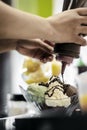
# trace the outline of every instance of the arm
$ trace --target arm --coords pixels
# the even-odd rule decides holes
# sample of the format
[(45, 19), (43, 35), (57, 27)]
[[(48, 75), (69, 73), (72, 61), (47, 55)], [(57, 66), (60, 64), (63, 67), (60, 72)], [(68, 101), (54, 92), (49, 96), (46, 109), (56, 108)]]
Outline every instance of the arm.
[(79, 44), (84, 45), (86, 44), (86, 40), (79, 34), (87, 34), (87, 26), (84, 25), (87, 25), (87, 8), (82, 8), (74, 9), (66, 11), (63, 12), (54, 16), (46, 18), (41, 18), (43, 17), (38, 16), (28, 13), (23, 12), (6, 5), (2, 2), (0, 0), (0, 38), (18, 39), (27, 39), (27, 40), (35, 38), (44, 39), (51, 41), (60, 43), (69, 42), (75, 43)]
[[(44, 42), (38, 39), (33, 40), (29, 40), (13, 39), (0, 39), (0, 53), (9, 52), (7, 51), (15, 50), (19, 52), (20, 54), (34, 58), (36, 58), (40, 60), (40, 61), (46, 63), (44, 62), (51, 61), (53, 58), (53, 54), (52, 56), (53, 49), (53, 45), (52, 43), (48, 43), (47, 45), (46, 43), (47, 41)], [(49, 44), (51, 45), (49, 46), (48, 44)]]
[(8, 52), (9, 51), (17, 49), (16, 48), (17, 40), (15, 39), (0, 39), (0, 53)]
[(35, 38), (45, 39), (49, 34), (50, 37), (50, 31), (49, 33), (50, 27), (49, 23), (45, 20), (46, 19), (39, 16), (25, 12), (18, 10), (7, 5), (0, 1), (0, 38), (17, 39), (29, 39), (27, 40)]

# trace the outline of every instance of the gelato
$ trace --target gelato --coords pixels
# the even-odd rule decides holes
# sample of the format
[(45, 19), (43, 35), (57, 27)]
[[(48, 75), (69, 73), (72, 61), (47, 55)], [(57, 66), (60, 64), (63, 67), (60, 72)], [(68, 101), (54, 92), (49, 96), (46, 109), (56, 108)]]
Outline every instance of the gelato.
[(47, 90), (47, 87), (44, 86), (44, 88), (41, 84), (40, 87), (37, 83), (33, 83), (29, 85), (27, 91), (29, 95), (33, 96), (33, 99), (35, 102), (42, 103), (40, 104), (44, 103), (44, 95)]
[(43, 82), (39, 83), (34, 83), (29, 85), (27, 90), (29, 94), (33, 94), (35, 98), (36, 95), (36, 100), (34, 97), (35, 102), (37, 99), (37, 101), (41, 106), (43, 106), (41, 105), (46, 106), (42, 108), (62, 107), (68, 107), (71, 103), (71, 96), (72, 96), (77, 93), (76, 88), (73, 87), (67, 84), (65, 84), (61, 81), (59, 77), (55, 76), (52, 76), (49, 80), (48, 82), (44, 83)]
[(63, 84), (60, 80), (60, 79), (56, 77), (52, 77), (50, 80), (48, 89), (47, 90), (45, 93), (45, 102), (47, 106), (51, 106), (54, 107), (61, 106), (59, 107), (63, 106), (66, 107), (70, 105), (71, 104), (71, 100), (70, 97), (68, 97), (65, 91)]

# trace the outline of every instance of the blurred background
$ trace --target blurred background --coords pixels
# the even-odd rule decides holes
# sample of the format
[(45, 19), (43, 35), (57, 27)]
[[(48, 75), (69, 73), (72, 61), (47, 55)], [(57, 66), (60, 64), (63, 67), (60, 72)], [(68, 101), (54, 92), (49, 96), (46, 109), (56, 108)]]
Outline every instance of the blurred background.
[[(23, 63), (25, 58), (26, 57), (22, 55), (15, 51), (11, 51), (13, 52), (3, 53), (5, 54), (0, 54), (0, 73), (1, 71), (0, 78), (0, 96), (1, 94), (0, 98), (2, 105), (0, 105), (1, 108), (2, 106), (5, 105), (6, 99), (6, 97), (7, 93), (14, 94), (19, 94), (21, 93), (19, 87), (20, 84), (25, 85), (26, 85), (24, 81), (23, 80), (22, 75)], [(15, 8), (28, 12), (39, 15), (43, 17), (47, 17), (58, 13), (62, 11), (63, 4), (64, 0), (2, 0)], [(78, 74), (78, 67), (81, 66), (87, 66), (87, 47), (81, 47), (80, 59), (75, 59), (71, 65), (66, 68), (64, 76), (65, 81), (73, 85), (75, 85), (75, 79)], [(3, 99), (4, 97), (4, 102), (2, 101)], [(2, 108), (0, 109), (3, 111)], [(0, 112), (2, 113), (4, 112)]]

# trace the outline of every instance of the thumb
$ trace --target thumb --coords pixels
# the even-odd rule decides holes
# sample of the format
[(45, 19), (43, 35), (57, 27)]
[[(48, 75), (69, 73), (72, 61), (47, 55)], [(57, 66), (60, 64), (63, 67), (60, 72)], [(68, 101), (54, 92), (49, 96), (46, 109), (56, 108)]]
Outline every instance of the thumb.
[(86, 39), (83, 38), (83, 36), (79, 36), (78, 34), (78, 36), (73, 39), (75, 39), (75, 43), (80, 44), (82, 46), (83, 46), (87, 45), (87, 43)]
[(76, 9), (79, 15), (83, 16), (87, 16), (87, 8), (85, 6), (84, 8), (80, 8)]

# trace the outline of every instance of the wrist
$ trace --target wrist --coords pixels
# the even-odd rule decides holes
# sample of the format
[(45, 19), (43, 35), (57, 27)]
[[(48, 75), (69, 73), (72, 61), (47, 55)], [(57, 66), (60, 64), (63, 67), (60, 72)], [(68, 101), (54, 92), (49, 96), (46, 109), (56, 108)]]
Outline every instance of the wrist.
[(55, 28), (52, 21), (50, 17), (48, 18), (46, 18), (47, 23), (48, 21), (48, 26), (47, 35), (46, 33), (47, 40), (52, 41), (50, 42), (55, 42), (56, 41), (56, 37), (54, 36), (56, 36), (56, 32), (54, 28)]

